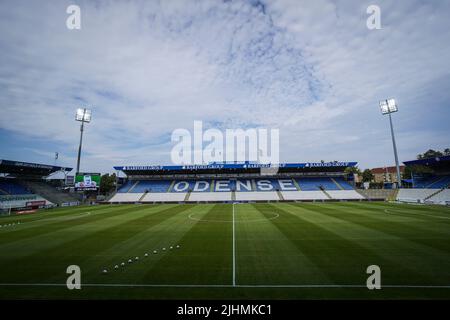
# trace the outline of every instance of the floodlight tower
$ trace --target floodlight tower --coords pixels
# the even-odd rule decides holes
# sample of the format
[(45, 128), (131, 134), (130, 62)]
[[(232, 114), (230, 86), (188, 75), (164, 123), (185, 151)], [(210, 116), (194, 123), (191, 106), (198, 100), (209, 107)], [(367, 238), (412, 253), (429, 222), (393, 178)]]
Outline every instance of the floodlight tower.
[(381, 109), (382, 114), (384, 115), (388, 114), (389, 116), (390, 125), (392, 141), (395, 159), (396, 167), (397, 174), (398, 188), (401, 188), (401, 179), (399, 163), (395, 138), (392, 120), (391, 114), (398, 111), (398, 108), (395, 99), (390, 98), (392, 99), (383, 100), (379, 102), (379, 105)]
[(81, 122), (80, 131), (80, 141), (79, 145), (77, 162), (76, 173), (77, 174), (79, 173), (82, 144), (83, 135), (84, 127), (84, 123), (88, 123), (91, 121), (91, 117), (92, 113), (91, 110), (84, 108), (78, 108), (76, 113), (76, 117), (75, 120)]

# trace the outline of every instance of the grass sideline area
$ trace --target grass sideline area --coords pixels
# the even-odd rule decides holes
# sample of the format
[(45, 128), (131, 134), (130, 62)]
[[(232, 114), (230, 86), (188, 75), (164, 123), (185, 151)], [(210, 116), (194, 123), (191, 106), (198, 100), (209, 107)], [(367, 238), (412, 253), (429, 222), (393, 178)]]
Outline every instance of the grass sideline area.
[[(210, 204), (109, 205), (60, 208), (27, 215), (0, 217), (0, 299), (404, 299), (450, 299), (450, 207), (368, 202), (338, 202), (333, 203)], [(65, 269), (70, 265), (79, 265), (82, 272), (82, 290), (68, 290), (65, 285), (68, 275)], [(381, 267), (381, 290), (368, 290), (366, 267), (375, 264)]]

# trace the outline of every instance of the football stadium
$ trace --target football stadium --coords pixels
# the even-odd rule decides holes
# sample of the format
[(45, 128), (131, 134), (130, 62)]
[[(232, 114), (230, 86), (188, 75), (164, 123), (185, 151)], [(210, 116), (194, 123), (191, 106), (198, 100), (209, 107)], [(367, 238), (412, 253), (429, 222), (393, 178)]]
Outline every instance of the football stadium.
[[(269, 166), (247, 163), (192, 166), (117, 166), (126, 176), (111, 197), (92, 206), (83, 205), (70, 194), (50, 185), (41, 176), (70, 169), (46, 165), (1, 160), (0, 171), (9, 175), (0, 180), (1, 202), (5, 215), (0, 218), (1, 256), (0, 292), (2, 298), (183, 299), (323, 299), (449, 298), (450, 243), (448, 230), (450, 223), (449, 169), (450, 157), (439, 159), (425, 159), (418, 162), (439, 168), (436, 175), (416, 177), (415, 187), (389, 190), (355, 189), (353, 177), (344, 169), (355, 166), (357, 162), (303, 163), (279, 164), (277, 173), (268, 175), (260, 168)], [(66, 286), (66, 267), (77, 264), (83, 272), (82, 290), (68, 290)], [(372, 265), (380, 266), (382, 273), (381, 290), (367, 288), (367, 268)], [(405, 165), (415, 165), (418, 161), (410, 161)]]
[[(235, 305), (219, 316), (272, 316), (289, 303), (299, 317), (302, 303), (369, 300), (372, 306), (393, 300), (450, 300), (450, 34), (450, 1), (238, 0), (99, 1), (77, 0), (48, 1), (4, 0), (0, 6), (0, 304), (11, 299), (16, 311), (27, 300), (93, 301), (97, 304), (119, 300), (115, 308), (143, 299), (146, 312), (202, 318), (218, 316), (222, 305)], [(315, 305), (315, 311), (336, 309)]]

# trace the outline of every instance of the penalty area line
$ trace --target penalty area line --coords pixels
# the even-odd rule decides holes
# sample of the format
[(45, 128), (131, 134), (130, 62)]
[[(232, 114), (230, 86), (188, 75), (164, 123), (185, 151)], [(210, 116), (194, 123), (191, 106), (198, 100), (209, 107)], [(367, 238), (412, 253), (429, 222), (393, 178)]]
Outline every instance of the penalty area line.
[[(226, 284), (151, 284), (109, 284), (90, 283), (86, 284), (81, 284), (82, 287), (114, 287), (145, 288), (149, 288), (153, 287), (160, 288), (304, 288), (308, 289), (319, 288), (367, 288), (367, 285), (349, 285), (327, 284), (310, 284), (300, 285), (302, 284), (294, 285), (282, 284), (264, 285), (238, 284), (234, 285)], [(382, 285), (381, 288), (418, 289), (450, 289), (450, 285)], [(67, 285), (63, 283), (0, 283), (0, 287), (12, 287), (16, 286), (29, 287), (66, 287)]]

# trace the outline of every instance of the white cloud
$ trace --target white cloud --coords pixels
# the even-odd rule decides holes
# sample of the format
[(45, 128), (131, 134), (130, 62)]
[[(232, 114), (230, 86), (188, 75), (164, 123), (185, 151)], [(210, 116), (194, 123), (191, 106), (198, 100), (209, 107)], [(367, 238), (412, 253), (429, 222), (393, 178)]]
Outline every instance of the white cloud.
[[(185, 1), (80, 2), (83, 29), (71, 32), (65, 26), (67, 2), (6, 2), (0, 17), (0, 26), (3, 34), (0, 40), (0, 100), (1, 110), (0, 127), (55, 143), (73, 146), (74, 154), (78, 141), (78, 128), (73, 118), (76, 107), (86, 104), (93, 107), (93, 121), (86, 129), (83, 165), (106, 170), (117, 164), (169, 163), (171, 145), (168, 139), (172, 130), (180, 127), (191, 128), (195, 119), (219, 126), (268, 126), (279, 128), (281, 133), (281, 159), (287, 161), (319, 160), (358, 160), (370, 166), (385, 162), (391, 146), (379, 137), (387, 138), (386, 123), (377, 110), (378, 99), (394, 96), (400, 101), (401, 117), (420, 121), (420, 101), (435, 83), (448, 88), (449, 52), (448, 4), (439, 1), (427, 4), (385, 1), (381, 4), (383, 30), (367, 31), (365, 9), (370, 3), (355, 2), (286, 0), (265, 2), (265, 9), (245, 2)], [(424, 130), (398, 120), (400, 154), (405, 160), (429, 147), (423, 139), (402, 139), (422, 135)], [(428, 129), (426, 136), (437, 142), (444, 131)], [(434, 101), (447, 104), (450, 100), (448, 94)], [(371, 153), (373, 143), (378, 145), (376, 154)]]

